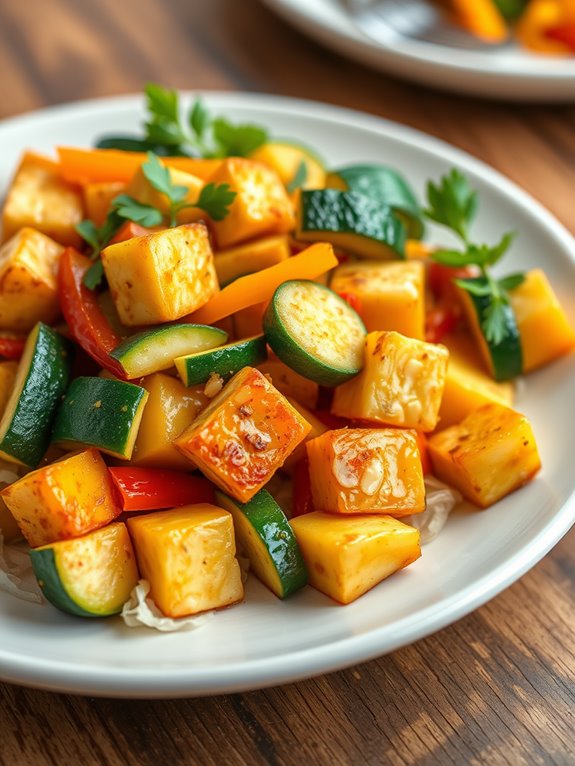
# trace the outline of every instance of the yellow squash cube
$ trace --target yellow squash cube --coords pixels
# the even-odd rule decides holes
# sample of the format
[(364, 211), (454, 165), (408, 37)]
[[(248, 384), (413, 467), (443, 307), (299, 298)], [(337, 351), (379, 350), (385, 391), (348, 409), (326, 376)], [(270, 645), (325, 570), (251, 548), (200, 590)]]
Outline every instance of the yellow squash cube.
[(331, 289), (348, 299), (361, 316), (368, 332), (380, 330), (394, 330), (404, 335), (423, 340), (425, 331), (425, 288), (424, 284), (425, 268), (422, 262), (421, 261), (363, 262), (343, 264), (334, 271), (331, 283)]
[(40, 320), (50, 325), (60, 313), (57, 284), (57, 270), (63, 247), (52, 239), (34, 229), (25, 227), (21, 229), (9, 240), (0, 247), (0, 329), (18, 332), (27, 332)]
[[(126, 193), (144, 205), (149, 205), (159, 210), (166, 216), (169, 212), (170, 205), (167, 196), (154, 188), (146, 177), (141, 166), (136, 172), (126, 189)], [(197, 202), (204, 184), (203, 180), (189, 173), (170, 167), (168, 171), (173, 184), (188, 187), (188, 192), (183, 200), (187, 204), (193, 204)], [(187, 223), (195, 221), (205, 216), (204, 212), (196, 208), (189, 208), (179, 212), (177, 216), (178, 223)]]
[(176, 227), (108, 246), (102, 253), (102, 261), (111, 292), (122, 323), (128, 326), (145, 325), (175, 320), (203, 306), (219, 289), (213, 261), (213, 256), (206, 227), (199, 222)]
[(435, 428), (444, 387), (449, 353), (446, 347), (406, 337), (395, 332), (373, 332), (368, 334), (366, 341), (364, 369), (356, 377), (336, 388), (331, 411), (338, 416), (415, 429), (427, 432)]
[(215, 254), (214, 261), (220, 285), (224, 286), (239, 277), (274, 265), (290, 257), (291, 251), (287, 234), (273, 237), (262, 238), (227, 250), (223, 250)]
[(130, 517), (127, 522), (135, 549), (140, 571), (143, 577), (150, 582), (150, 594), (155, 603), (166, 616), (177, 618), (227, 606), (243, 599), (243, 586), (239, 564), (235, 556), (236, 549), (232, 516), (229, 512), (209, 504), (196, 504), (172, 510)]
[(456, 488), (469, 500), (482, 508), (486, 508), (532, 479), (541, 467), (538, 451), (531, 425), (525, 416), (500, 404), (487, 404), (475, 411), (460, 423), (434, 435), (428, 441), (428, 449), (434, 473), (438, 478)]
[(307, 443), (307, 450), (313, 507), (322, 511), (345, 514), (364, 513), (384, 513), (398, 518), (425, 510), (425, 488), (416, 432), (409, 430), (387, 428), (379, 429), (357, 429), (352, 428), (329, 431)]
[(99, 452), (93, 448), (73, 454), (57, 462), (28, 473), (23, 477), (3, 490), (1, 495), (16, 521), (24, 537), (33, 548), (61, 540), (75, 538), (107, 524), (120, 514), (121, 510), (115, 503), (112, 485), (107, 468)]
[(97, 182), (86, 184), (83, 188), (84, 205), (87, 217), (94, 222), (96, 226), (103, 226), (111, 206), (112, 200), (119, 195), (125, 192), (126, 188), (124, 183), (120, 182)]
[(307, 150), (294, 144), (267, 142), (250, 154), (250, 159), (255, 160), (264, 164), (276, 172), (284, 185), (288, 186), (295, 178), (302, 163), (305, 163), (305, 177), (300, 188), (308, 189), (320, 189), (325, 187), (326, 181), (326, 171), (320, 162)]
[(219, 248), (227, 248), (244, 241), (265, 235), (286, 233), (294, 228), (295, 222), (292, 204), (277, 173), (260, 163), (245, 159), (236, 157), (225, 159), (208, 181), (217, 185), (228, 184), (236, 193), (236, 197), (230, 208), (228, 215), (222, 220), (213, 222), (214, 233)]
[(199, 412), (208, 404), (209, 400), (202, 392), (203, 388), (187, 388), (177, 379), (162, 373), (157, 373), (147, 377), (139, 384), (148, 391), (149, 397), (144, 410), (135, 445), (131, 463), (139, 465), (182, 470), (190, 470), (192, 464), (173, 446), (173, 441), (192, 423)]
[(276, 389), (286, 396), (290, 396), (301, 404), (309, 409), (316, 408), (319, 392), (319, 388), (318, 384), (300, 375), (276, 358), (271, 358), (257, 366), (259, 370), (271, 379), (272, 383)]
[(81, 193), (63, 180), (49, 162), (28, 152), (24, 157), (18, 169), (7, 194), (3, 212), (3, 239), (7, 240), (23, 227), (32, 227), (63, 245), (80, 246), (82, 239), (74, 228), (84, 217)]
[(314, 512), (293, 518), (290, 523), (294, 531), (305, 561), (311, 585), (340, 603), (347, 604), (353, 601), (390, 575), (413, 562), (420, 557), (419, 531), (389, 516), (383, 515), (339, 516), (321, 512)]
[(258, 369), (246, 367), (235, 375), (182, 435), (175, 441), (175, 445), (212, 481), (225, 492), (244, 503), (251, 499), (267, 482), (309, 432), (310, 426)]

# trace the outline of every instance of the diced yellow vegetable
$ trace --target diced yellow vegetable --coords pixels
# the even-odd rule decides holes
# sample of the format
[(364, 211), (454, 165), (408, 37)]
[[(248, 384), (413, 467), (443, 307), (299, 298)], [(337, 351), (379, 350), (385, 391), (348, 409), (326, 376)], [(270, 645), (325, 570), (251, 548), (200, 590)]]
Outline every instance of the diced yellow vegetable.
[(230, 208), (228, 215), (222, 220), (213, 222), (214, 233), (219, 248), (227, 248), (244, 241), (268, 234), (280, 234), (290, 232), (295, 223), (292, 204), (278, 175), (261, 163), (236, 157), (226, 159), (209, 179), (209, 183), (219, 184), (228, 184), (237, 195)]
[(425, 332), (425, 292), (424, 281), (425, 271), (423, 263), (419, 261), (407, 261), (403, 262), (362, 262), (343, 264), (334, 271), (330, 288), (346, 298), (352, 297), (352, 304), (362, 318), (368, 332), (379, 330), (394, 330), (404, 335), (423, 340)]
[(443, 429), (459, 422), (482, 405), (493, 402), (511, 407), (513, 403), (514, 388), (511, 382), (495, 382), (487, 373), (472, 338), (462, 333), (454, 333), (444, 337), (443, 342), (449, 351), (449, 359), (444, 391), (439, 412), (438, 428)]
[(239, 277), (269, 267), (286, 259), (292, 254), (289, 245), (289, 239), (286, 234), (272, 237), (267, 237), (216, 253), (214, 259), (215, 267), (220, 286), (224, 286)]
[(435, 476), (460, 490), (465, 497), (480, 507), (486, 508), (532, 479), (539, 470), (541, 465), (535, 438), (530, 424), (526, 417), (501, 404), (486, 404), (471, 414), (460, 423), (429, 437), (428, 448)]
[(250, 500), (267, 482), (309, 432), (310, 426), (289, 403), (281, 393), (273, 387), (261, 372), (254, 368), (246, 367), (235, 375), (192, 424), (174, 443), (204, 474), (226, 493), (243, 502)]
[(219, 289), (213, 262), (213, 256), (206, 227), (201, 223), (192, 223), (164, 230), (109, 246), (102, 251), (102, 260), (112, 295), (121, 320), (126, 326), (142, 325), (175, 320), (203, 306)]
[(421, 556), (418, 530), (386, 515), (343, 516), (319, 512), (313, 512), (293, 518), (290, 523), (294, 531), (305, 561), (311, 585), (340, 603), (347, 604), (353, 601), (387, 577), (416, 560)]
[(139, 384), (148, 391), (149, 397), (142, 418), (136, 441), (131, 463), (136, 465), (185, 470), (191, 470), (190, 462), (171, 443), (192, 423), (199, 412), (208, 404), (209, 400), (202, 392), (204, 386), (197, 388), (187, 388), (177, 379), (162, 373), (157, 373), (147, 377)]
[(21, 229), (9, 240), (0, 247), (0, 329), (18, 332), (25, 332), (31, 329), (39, 320), (49, 324), (55, 320), (60, 312), (57, 287), (57, 271), (60, 256), (63, 251), (62, 246), (47, 236), (34, 229), (26, 227)]
[(510, 293), (511, 302), (520, 334), (523, 357), (523, 372), (529, 372), (545, 364), (566, 353), (575, 347), (575, 334), (544, 272), (540, 268), (527, 272), (525, 281)]
[(435, 428), (444, 387), (449, 352), (445, 347), (406, 337), (395, 332), (372, 332), (367, 335), (364, 367), (361, 373), (351, 380), (336, 388), (331, 411), (338, 416), (427, 431)]
[(241, 309), (234, 314), (232, 318), (234, 331), (234, 336), (239, 339), (252, 337), (262, 333), (263, 323), (263, 318), (269, 302), (265, 301)]
[(283, 469), (289, 472), (295, 465), (299, 461), (306, 458), (306, 444), (310, 441), (322, 435), (328, 430), (322, 421), (317, 418), (315, 414), (301, 404), (295, 399), (286, 395), (287, 400), (299, 413), (310, 426), (311, 428), (303, 442), (299, 444), (293, 452), (289, 455), (284, 464)]
[(305, 176), (298, 188), (311, 189), (320, 189), (325, 187), (326, 181), (326, 171), (322, 164), (307, 150), (297, 145), (285, 143), (271, 142), (264, 144), (251, 154), (250, 158), (266, 165), (276, 172), (286, 187), (294, 181), (302, 163), (305, 163)]
[(405, 255), (407, 260), (412, 260), (421, 261), (424, 263), (428, 262), (430, 255), (435, 248), (430, 245), (419, 240), (407, 239), (405, 247)]
[[(146, 177), (140, 165), (125, 192), (144, 205), (149, 205), (159, 210), (166, 216), (169, 212), (170, 205), (167, 196), (154, 188)], [(187, 187), (189, 191), (183, 200), (187, 204), (194, 204), (198, 199), (204, 184), (203, 180), (189, 173), (173, 168), (167, 168), (173, 184)], [(189, 223), (205, 217), (205, 213), (197, 208), (189, 208), (179, 212), (177, 216), (178, 224)]]
[[(0, 534), (5, 542), (10, 543), (22, 537), (20, 530), (16, 521), (3, 499), (0, 496)], [(19, 478), (18, 470), (15, 465), (4, 461), (0, 461), (0, 491)]]
[(111, 206), (112, 200), (119, 195), (125, 192), (126, 186), (121, 182), (98, 182), (85, 185), (82, 190), (83, 192), (84, 205), (87, 217), (97, 226), (103, 226)]
[(18, 367), (18, 363), (15, 361), (5, 361), (0, 363), (0, 419), (3, 414), (13, 389)]
[(107, 524), (120, 514), (120, 508), (115, 504), (111, 482), (107, 468), (99, 452), (93, 448), (65, 457), (60, 461), (31, 472), (1, 491), (2, 497), (18, 524), (23, 535), (33, 548), (61, 540), (77, 537)]
[(84, 217), (81, 193), (60, 178), (58, 173), (44, 159), (27, 152), (18, 169), (7, 194), (3, 212), (3, 240), (7, 240), (23, 227), (32, 227), (63, 245), (79, 246), (83, 240), (74, 228)]
[(298, 374), (282, 362), (276, 359), (272, 358), (257, 366), (259, 370), (270, 377), (275, 388), (286, 396), (290, 396), (308, 409), (314, 409), (317, 404), (319, 389), (318, 384)]
[(196, 504), (176, 509), (131, 517), (127, 521), (142, 576), (150, 582), (152, 599), (166, 616), (177, 618), (227, 606), (243, 599), (243, 588), (240, 568), (235, 555), (236, 549), (232, 516), (229, 512), (209, 504)]
[(307, 443), (313, 507), (322, 511), (345, 514), (362, 513), (384, 513), (398, 518), (425, 510), (425, 490), (420, 455), (415, 431), (389, 428), (377, 429), (361, 429), (351, 428), (329, 431)]

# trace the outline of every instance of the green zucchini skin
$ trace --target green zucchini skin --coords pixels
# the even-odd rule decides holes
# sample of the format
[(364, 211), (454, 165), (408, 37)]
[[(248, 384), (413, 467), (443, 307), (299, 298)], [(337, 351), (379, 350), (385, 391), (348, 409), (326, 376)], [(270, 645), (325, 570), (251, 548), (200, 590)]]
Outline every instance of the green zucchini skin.
[[(298, 239), (311, 238), (315, 240), (319, 238), (344, 246), (341, 242), (342, 237), (353, 238), (354, 243), (346, 248), (368, 257), (395, 258), (405, 258), (406, 229), (403, 223), (397, 218), (389, 205), (382, 204), (379, 200), (354, 191), (340, 191), (335, 189), (303, 190), (300, 196), (300, 211), (296, 235)], [(375, 247), (379, 250), (377, 256), (370, 255), (368, 251)]]
[(226, 342), (228, 336), (226, 332), (218, 328), (205, 325), (181, 323), (156, 328), (131, 336), (114, 349), (109, 355), (120, 363), (129, 379), (133, 379), (172, 367), (176, 357), (201, 351), (219, 346)]
[(119, 458), (130, 458), (141, 418), (142, 411), (148, 397), (148, 392), (140, 386), (112, 379), (93, 377), (80, 377), (72, 381), (58, 410), (53, 428), (52, 441), (61, 444), (94, 447)]
[[(263, 323), (266, 340), (276, 355), (289, 367), (303, 376), (323, 386), (334, 387), (357, 375), (361, 370), (363, 362), (363, 347), (366, 330), (359, 316), (345, 301), (327, 287), (311, 281), (299, 280), (292, 280), (279, 285), (265, 312)], [(361, 335), (361, 360), (358, 365), (349, 366), (344, 364), (337, 366), (328, 364), (313, 354), (306, 350), (306, 335), (311, 331), (311, 327), (302, 327), (299, 335), (287, 328), (281, 313), (281, 302), (286, 290), (297, 284), (305, 286), (310, 293), (309, 306), (314, 292), (324, 291), (330, 294), (330, 299), (338, 304), (353, 321)], [(344, 329), (341, 324), (335, 329), (339, 336)]]
[[(308, 579), (306, 566), (294, 533), (283, 511), (266, 489), (262, 489), (247, 503), (243, 504), (216, 489), (216, 500), (219, 506), (230, 512), (233, 517), (236, 536), (240, 549), (244, 551), (250, 560), (251, 567), (260, 580), (280, 598), (285, 598), (307, 585)], [(259, 552), (253, 554), (256, 545)], [(245, 540), (249, 535), (250, 541)]]
[(0, 423), (0, 455), (31, 468), (37, 467), (48, 448), (53, 420), (70, 378), (73, 353), (73, 346), (67, 339), (43, 323), (38, 323), (29, 335), (19, 367), (14, 388)]
[(60, 578), (57, 569), (55, 556), (53, 551), (50, 547), (37, 550), (30, 550), (30, 556), (34, 573), (44, 595), (48, 601), (61, 611), (74, 616), (91, 618), (105, 616), (100, 614), (94, 614), (82, 608), (71, 599)]
[(391, 207), (396, 215), (402, 219), (406, 227), (408, 235), (411, 239), (422, 239), (424, 231), (423, 215), (415, 194), (413, 190), (403, 176), (391, 167), (380, 165), (362, 164), (335, 169), (329, 173), (327, 183), (328, 188), (335, 181), (346, 190), (360, 193)]
[(216, 373), (226, 381), (246, 366), (254, 367), (266, 360), (268, 356), (265, 335), (255, 336), (209, 350), (176, 358), (175, 363), (181, 379), (186, 386), (198, 385), (206, 382), (212, 373)]

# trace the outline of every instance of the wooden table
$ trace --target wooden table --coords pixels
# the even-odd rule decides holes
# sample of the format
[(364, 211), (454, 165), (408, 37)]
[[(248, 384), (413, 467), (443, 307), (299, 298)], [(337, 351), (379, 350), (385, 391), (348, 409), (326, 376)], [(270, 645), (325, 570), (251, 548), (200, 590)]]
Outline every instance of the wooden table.
[[(138, 702), (71, 697), (0, 685), (0, 765), (5, 766), (56, 764), (301, 764), (562, 764), (575, 764), (575, 534), (573, 530), (541, 564), (495, 600), (456, 624), (412, 646), (362, 666), (286, 687), (208, 699)], [(180, 88), (258, 91), (322, 100), (378, 114), (440, 136), (490, 163), (524, 187), (575, 231), (575, 106), (523, 106), (472, 100), (435, 93), (370, 71), (325, 51), (283, 24), (255, 0), (50, 0), (0, 0), (0, 118), (55, 103), (140, 90), (149, 79)]]

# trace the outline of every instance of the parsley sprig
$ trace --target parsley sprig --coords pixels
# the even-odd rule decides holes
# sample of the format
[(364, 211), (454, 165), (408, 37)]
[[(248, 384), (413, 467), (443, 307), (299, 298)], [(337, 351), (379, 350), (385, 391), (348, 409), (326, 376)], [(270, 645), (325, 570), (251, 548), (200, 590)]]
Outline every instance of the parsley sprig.
[(442, 177), (439, 184), (429, 182), (427, 188), (427, 208), (424, 212), (429, 219), (451, 230), (463, 244), (463, 250), (441, 249), (432, 252), (432, 258), (437, 262), (447, 266), (458, 268), (473, 265), (478, 268), (480, 277), (453, 280), (457, 285), (470, 293), (487, 299), (481, 318), (481, 326), (488, 342), (498, 345), (507, 337), (510, 306), (509, 291), (520, 285), (526, 277), (521, 273), (513, 274), (501, 279), (495, 278), (490, 272), (490, 267), (495, 265), (509, 249), (515, 236), (513, 232), (505, 233), (497, 244), (493, 245), (472, 243), (469, 231), (478, 207), (478, 196), (476, 191), (472, 190), (466, 177), (456, 169), (452, 169), (450, 173)]

